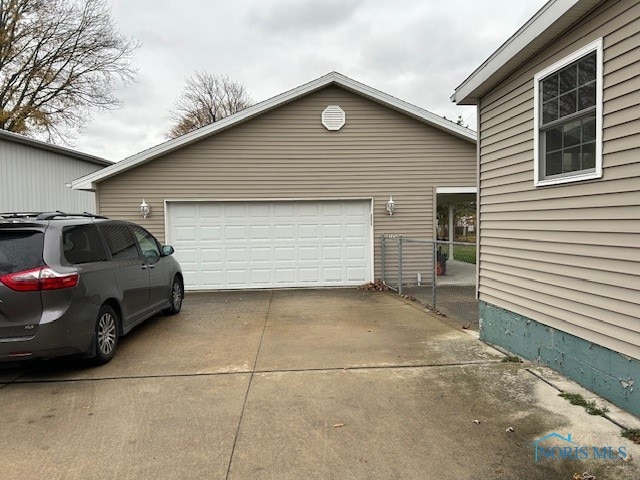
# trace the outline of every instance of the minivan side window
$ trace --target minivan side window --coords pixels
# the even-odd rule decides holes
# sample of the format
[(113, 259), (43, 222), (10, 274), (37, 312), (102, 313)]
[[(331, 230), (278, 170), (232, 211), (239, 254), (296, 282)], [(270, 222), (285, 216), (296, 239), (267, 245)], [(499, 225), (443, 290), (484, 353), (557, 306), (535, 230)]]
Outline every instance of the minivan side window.
[(107, 261), (107, 255), (101, 238), (96, 226), (92, 224), (86, 225), (68, 226), (63, 228), (63, 250), (65, 259), (71, 264), (80, 264), (103, 261)]
[(140, 227), (134, 226), (133, 230), (145, 258), (150, 259), (158, 259), (161, 254), (156, 239), (147, 231)]
[(101, 225), (99, 228), (106, 238), (107, 244), (113, 260), (139, 259), (139, 255), (133, 235), (126, 225)]

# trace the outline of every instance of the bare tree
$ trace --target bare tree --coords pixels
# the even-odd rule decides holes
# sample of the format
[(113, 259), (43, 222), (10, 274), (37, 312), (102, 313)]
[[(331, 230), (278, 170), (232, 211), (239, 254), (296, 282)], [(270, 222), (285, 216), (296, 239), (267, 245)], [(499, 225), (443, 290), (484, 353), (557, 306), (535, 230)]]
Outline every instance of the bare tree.
[(112, 94), (116, 79), (126, 82), (133, 80), (134, 71), (130, 65), (131, 54), (138, 45), (137, 41), (121, 35), (116, 31), (107, 5), (104, 0), (0, 0), (0, 129), (31, 135), (45, 135), (49, 141), (66, 141), (62, 132), (81, 128), (90, 115), (91, 108), (108, 109), (117, 107), (121, 104)]
[(166, 135), (169, 138), (175, 138), (207, 125), (211, 124), (248, 107), (254, 104), (244, 86), (223, 75), (218, 75), (205, 72), (195, 72), (191, 77), (187, 78), (184, 90), (171, 112), (175, 124)]

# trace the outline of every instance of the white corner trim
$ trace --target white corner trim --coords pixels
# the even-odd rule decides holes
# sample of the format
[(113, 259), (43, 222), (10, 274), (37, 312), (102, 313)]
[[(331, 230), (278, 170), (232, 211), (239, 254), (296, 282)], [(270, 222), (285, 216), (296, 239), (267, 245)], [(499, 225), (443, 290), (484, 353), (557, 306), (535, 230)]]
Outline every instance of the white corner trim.
[[(603, 38), (602, 37), (584, 46), (544, 69), (534, 75), (534, 186), (538, 187), (563, 184), (600, 178), (602, 177), (602, 171), (603, 103)], [(541, 178), (540, 140), (539, 136), (540, 128), (540, 96), (539, 87), (541, 80), (565, 66), (594, 51), (596, 52), (596, 136), (595, 171), (581, 172), (553, 178)]]

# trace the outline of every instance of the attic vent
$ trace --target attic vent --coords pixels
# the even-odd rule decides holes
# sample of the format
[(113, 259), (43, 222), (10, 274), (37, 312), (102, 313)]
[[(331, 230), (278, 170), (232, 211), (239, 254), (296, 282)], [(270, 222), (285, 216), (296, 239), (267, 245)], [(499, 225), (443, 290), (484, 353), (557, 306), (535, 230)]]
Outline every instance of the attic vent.
[(344, 125), (346, 121), (346, 117), (345, 113), (339, 106), (335, 105), (331, 105), (326, 107), (322, 113), (322, 123), (327, 130), (334, 131), (340, 130)]

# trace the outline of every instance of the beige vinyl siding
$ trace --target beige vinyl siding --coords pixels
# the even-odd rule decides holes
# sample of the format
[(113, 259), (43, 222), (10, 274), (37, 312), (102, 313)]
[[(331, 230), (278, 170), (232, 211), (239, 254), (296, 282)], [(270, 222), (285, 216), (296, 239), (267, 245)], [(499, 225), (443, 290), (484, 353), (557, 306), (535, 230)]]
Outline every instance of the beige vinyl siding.
[[(266, 113), (244, 123), (204, 139), (98, 184), (99, 212), (108, 216), (138, 221), (164, 241), (164, 200), (363, 199), (374, 198), (374, 226), (375, 278), (380, 276), (380, 235), (384, 233), (431, 239), (434, 234), (434, 193), (437, 186), (476, 186), (476, 165), (475, 144), (458, 138), (337, 86), (330, 86)], [(329, 105), (339, 105), (346, 113), (346, 124), (340, 131), (328, 131), (321, 125), (321, 113)], [(151, 217), (142, 221), (138, 208), (143, 196), (152, 209)], [(385, 204), (392, 195), (397, 209), (392, 218), (386, 214)]]
[[(547, 46), (480, 100), (480, 197), (479, 214), (480, 230), (479, 299), (636, 358), (640, 360), (640, 120), (640, 4), (631, 1), (603, 3), (569, 31)], [(534, 188), (533, 78), (536, 73), (599, 37), (603, 37), (604, 47), (603, 138), (603, 175), (601, 179), (540, 188)]]

